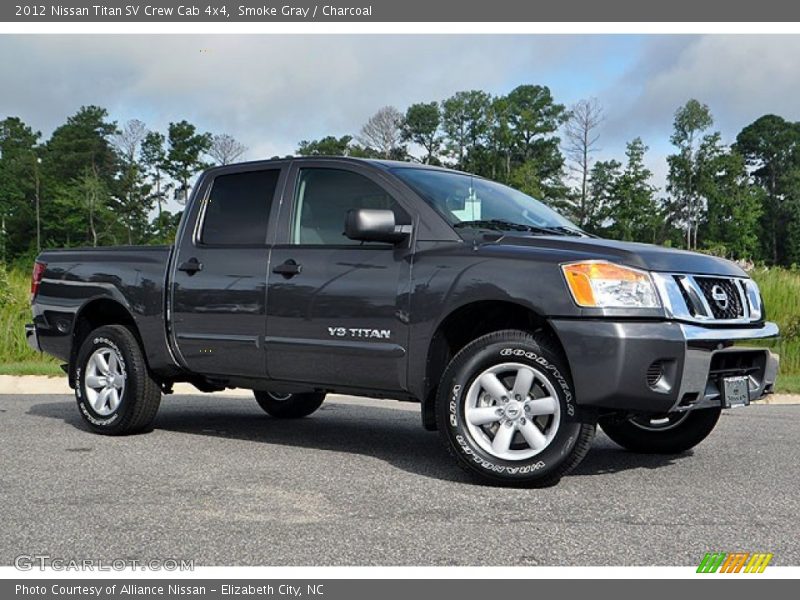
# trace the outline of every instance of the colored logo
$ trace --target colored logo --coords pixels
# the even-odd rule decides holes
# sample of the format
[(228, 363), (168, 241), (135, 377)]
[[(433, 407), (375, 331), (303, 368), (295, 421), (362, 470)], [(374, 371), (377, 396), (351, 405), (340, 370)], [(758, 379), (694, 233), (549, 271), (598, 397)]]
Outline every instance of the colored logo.
[(763, 573), (773, 557), (773, 553), (706, 553), (696, 571), (698, 573)]

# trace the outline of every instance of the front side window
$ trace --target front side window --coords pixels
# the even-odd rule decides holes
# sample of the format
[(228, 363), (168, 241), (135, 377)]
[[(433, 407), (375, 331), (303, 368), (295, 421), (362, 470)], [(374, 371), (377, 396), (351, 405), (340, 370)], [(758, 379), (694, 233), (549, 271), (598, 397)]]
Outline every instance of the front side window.
[(345, 216), (348, 210), (364, 208), (394, 210), (397, 224), (406, 224), (410, 222), (407, 215), (387, 191), (366, 177), (350, 171), (322, 168), (309, 168), (300, 170), (296, 193), (294, 215), (292, 223), (291, 243), (301, 245), (365, 245), (365, 243), (347, 238), (344, 234)]
[(266, 241), (268, 219), (280, 172), (279, 168), (222, 175), (215, 178), (206, 205), (200, 241), (207, 245), (264, 245)]

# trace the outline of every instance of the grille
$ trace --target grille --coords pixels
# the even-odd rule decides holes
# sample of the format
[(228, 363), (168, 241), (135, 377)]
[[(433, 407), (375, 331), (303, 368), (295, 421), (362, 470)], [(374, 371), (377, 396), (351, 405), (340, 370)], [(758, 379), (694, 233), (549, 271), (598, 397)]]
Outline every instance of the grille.
[[(739, 289), (734, 280), (721, 278), (695, 277), (697, 284), (701, 290), (712, 312), (715, 319), (738, 319), (745, 317)], [(714, 296), (719, 296), (723, 295), (727, 297), (727, 303)]]

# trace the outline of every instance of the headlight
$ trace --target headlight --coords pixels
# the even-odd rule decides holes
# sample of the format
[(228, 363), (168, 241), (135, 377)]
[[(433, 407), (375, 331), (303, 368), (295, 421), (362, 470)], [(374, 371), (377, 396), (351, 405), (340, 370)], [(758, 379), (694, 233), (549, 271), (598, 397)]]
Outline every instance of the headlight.
[(583, 307), (608, 308), (658, 308), (660, 304), (658, 296), (648, 272), (602, 261), (587, 261), (576, 263), (561, 265), (569, 288), (576, 303)]
[(756, 282), (752, 279), (742, 280), (750, 310), (749, 315), (750, 320), (760, 320), (763, 316), (763, 303), (759, 288)]

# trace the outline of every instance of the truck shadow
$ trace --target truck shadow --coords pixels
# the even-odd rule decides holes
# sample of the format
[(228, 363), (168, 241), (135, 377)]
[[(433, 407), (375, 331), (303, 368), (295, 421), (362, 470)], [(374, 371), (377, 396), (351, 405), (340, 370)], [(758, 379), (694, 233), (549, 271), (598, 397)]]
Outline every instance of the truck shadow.
[[(375, 458), (412, 474), (459, 483), (481, 485), (456, 466), (445, 450), (436, 434), (421, 428), (419, 411), (328, 402), (312, 416), (297, 420), (280, 420), (264, 415), (253, 401), (253, 409), (245, 399), (207, 396), (193, 396), (176, 398), (165, 397), (155, 423), (155, 430), (276, 445), (361, 455)], [(661, 468), (689, 455), (673, 456), (644, 455), (624, 452), (600, 433), (586, 458), (572, 474), (580, 476), (606, 475), (639, 469)], [(68, 425), (89, 433), (73, 402), (59, 401), (35, 404), (29, 408), (27, 414), (60, 420)]]

